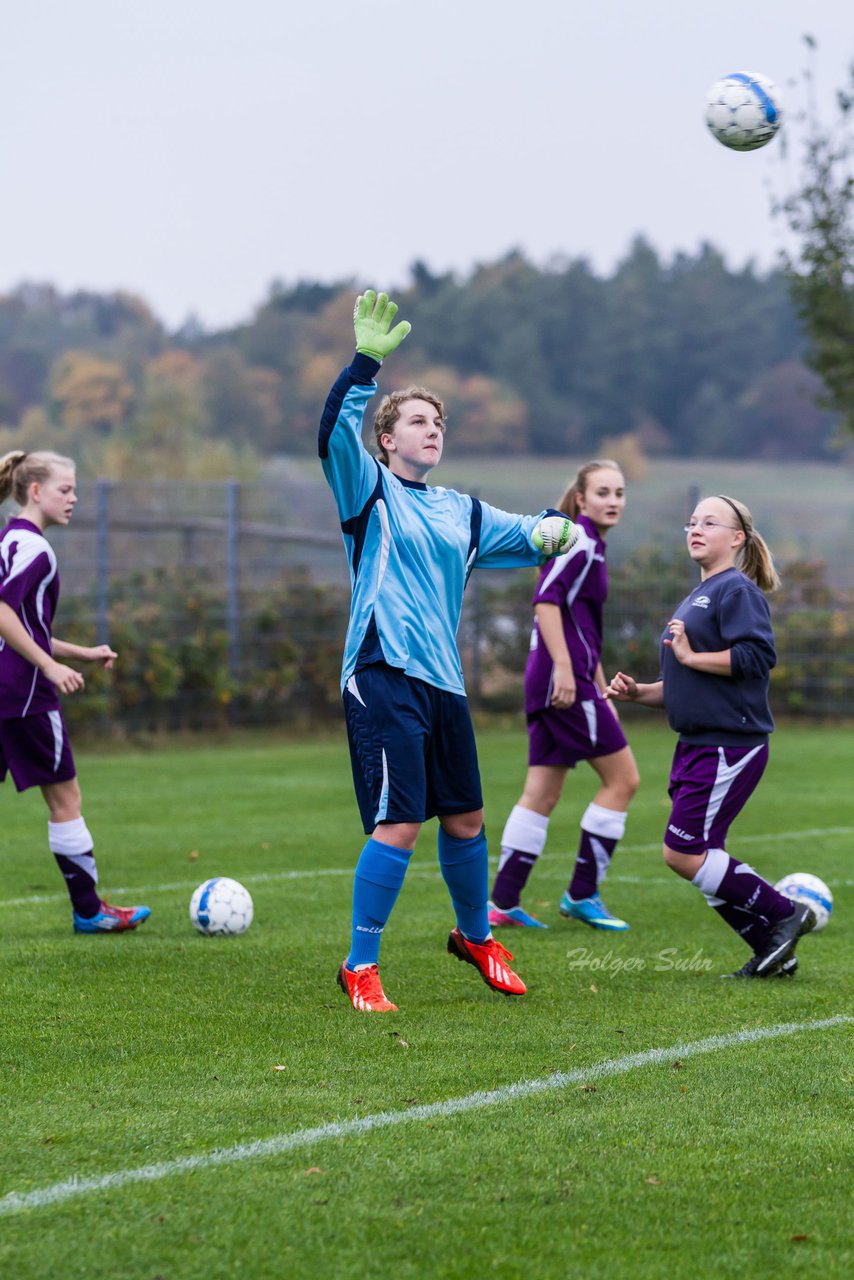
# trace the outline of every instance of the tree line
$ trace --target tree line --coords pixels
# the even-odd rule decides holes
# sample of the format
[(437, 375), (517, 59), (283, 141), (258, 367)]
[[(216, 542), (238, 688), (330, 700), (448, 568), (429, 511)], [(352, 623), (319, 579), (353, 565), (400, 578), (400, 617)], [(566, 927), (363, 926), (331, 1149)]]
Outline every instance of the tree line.
[[(408, 282), (394, 293), (414, 330), (389, 372), (396, 384), (423, 383), (447, 399), (455, 452), (591, 455), (617, 445), (651, 455), (827, 460), (836, 448), (838, 416), (819, 404), (826, 384), (807, 364), (806, 338), (785, 270), (730, 269), (713, 245), (665, 261), (645, 239), (637, 238), (610, 275), (597, 274), (584, 259), (560, 259), (538, 267), (516, 250), (465, 275), (435, 274), (422, 261), (413, 264)], [(182, 478), (253, 477), (270, 454), (311, 454), (324, 395), (350, 353), (353, 296), (362, 287), (385, 281), (275, 283), (248, 322), (215, 333), (191, 322), (170, 333), (143, 301), (129, 294), (62, 293), (49, 285), (23, 284), (0, 298), (0, 449), (48, 447), (74, 455), (85, 470), (121, 479), (142, 474)]]

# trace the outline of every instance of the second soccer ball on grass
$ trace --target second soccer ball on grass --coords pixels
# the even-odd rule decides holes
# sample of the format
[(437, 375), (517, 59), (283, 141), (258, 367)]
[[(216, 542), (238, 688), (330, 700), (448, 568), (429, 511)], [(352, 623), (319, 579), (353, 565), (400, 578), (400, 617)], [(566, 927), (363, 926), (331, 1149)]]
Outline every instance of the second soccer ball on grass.
[(248, 929), (253, 919), (253, 901), (247, 889), (237, 881), (226, 877), (214, 877), (200, 884), (192, 895), (189, 910), (191, 922), (198, 931), (205, 935), (240, 935)]

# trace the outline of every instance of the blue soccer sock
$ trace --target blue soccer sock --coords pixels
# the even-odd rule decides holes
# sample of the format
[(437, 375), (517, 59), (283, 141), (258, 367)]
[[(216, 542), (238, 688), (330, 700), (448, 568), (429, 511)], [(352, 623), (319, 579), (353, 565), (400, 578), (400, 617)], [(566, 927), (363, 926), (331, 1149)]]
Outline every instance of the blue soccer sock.
[(487, 841), (484, 827), (476, 837), (464, 840), (451, 836), (440, 826), (438, 838), (438, 852), (440, 869), (451, 896), (459, 929), (468, 940), (478, 944), (484, 942), (490, 933), (488, 918), (488, 864)]
[(412, 851), (385, 844), (371, 837), (364, 846), (358, 861), (354, 879), (353, 896), (351, 948), (345, 963), (348, 969), (378, 963), (382, 933), (402, 887)]

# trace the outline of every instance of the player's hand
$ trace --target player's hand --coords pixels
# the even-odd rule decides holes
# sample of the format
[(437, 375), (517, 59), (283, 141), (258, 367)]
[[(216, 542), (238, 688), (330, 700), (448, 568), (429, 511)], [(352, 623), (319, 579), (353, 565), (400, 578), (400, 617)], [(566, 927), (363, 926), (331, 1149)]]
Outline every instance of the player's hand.
[(411, 324), (404, 320), (391, 329), (391, 325), (398, 310), (398, 305), (390, 301), (386, 293), (376, 294), (373, 290), (368, 290), (357, 298), (354, 308), (354, 326), (357, 350), (380, 362), (398, 347), (411, 330)]
[(556, 664), (554, 668), (553, 684), (551, 700), (551, 705), (558, 709), (569, 709), (576, 701), (576, 686), (571, 664), (560, 665)]
[(77, 671), (63, 664), (50, 659), (43, 668), (43, 673), (56, 687), (60, 693), (71, 694), (84, 688), (85, 683), (83, 676)]
[(634, 701), (638, 694), (638, 686), (634, 678), (618, 671), (603, 691), (604, 698), (619, 701)]
[(85, 656), (87, 660), (99, 663), (105, 671), (112, 669), (118, 656), (117, 652), (113, 651), (108, 644), (101, 644), (88, 649)]
[(579, 533), (578, 526), (566, 516), (546, 516), (538, 522), (531, 534), (531, 539), (534, 545), (548, 557), (562, 554), (570, 549), (578, 539)]
[(673, 654), (682, 665), (687, 664), (694, 655), (694, 651), (691, 646), (686, 634), (684, 621), (680, 619), (671, 619), (668, 624), (670, 636), (663, 639), (664, 645), (672, 650)]

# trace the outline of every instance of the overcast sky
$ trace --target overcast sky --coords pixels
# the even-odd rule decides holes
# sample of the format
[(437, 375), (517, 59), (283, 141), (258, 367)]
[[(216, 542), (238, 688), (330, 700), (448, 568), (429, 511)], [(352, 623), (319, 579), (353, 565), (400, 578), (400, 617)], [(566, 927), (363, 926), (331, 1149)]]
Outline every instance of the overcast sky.
[(780, 191), (798, 170), (777, 139), (759, 153), (733, 154), (710, 138), (701, 115), (710, 82), (733, 70), (761, 71), (779, 84), (789, 106), (803, 100), (789, 84), (807, 65), (804, 31), (818, 38), (819, 97), (826, 113), (854, 55), (854, 22), (845, 0), (742, 0), (735, 6), (691, 0), (314, 0), (148, 0), (132, 7), (112, 0), (34, 0), (12, 6), (4, 22), (0, 106), (0, 169), (3, 179), (0, 291), (27, 280), (52, 282), (62, 289), (127, 290), (140, 294), (170, 327), (194, 313), (210, 328), (249, 318), (274, 281), (353, 279), (383, 287), (403, 282), (414, 259), (463, 273), (518, 246), (540, 265), (555, 255), (586, 256), (600, 273), (610, 271), (640, 232), (666, 257), (710, 239), (735, 267), (751, 259), (770, 267), (781, 244), (782, 230), (770, 216), (770, 189)]

